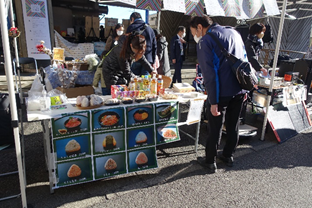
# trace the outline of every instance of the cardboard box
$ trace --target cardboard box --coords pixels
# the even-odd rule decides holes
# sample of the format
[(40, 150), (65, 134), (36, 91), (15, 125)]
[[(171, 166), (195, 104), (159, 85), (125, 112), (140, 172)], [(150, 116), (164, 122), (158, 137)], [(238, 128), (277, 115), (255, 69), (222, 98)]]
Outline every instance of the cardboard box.
[(118, 18), (105, 18), (105, 35), (104, 35), (107, 39), (111, 34), (112, 36), (112, 32), (115, 27), (116, 26), (118, 22)]
[(195, 88), (188, 83), (174, 83), (173, 86), (173, 91), (175, 92), (182, 93), (186, 93), (195, 91)]
[[(86, 38), (90, 33), (90, 37), (94, 37), (94, 35), (97, 37), (99, 37), (99, 17), (95, 17), (87, 16), (85, 18), (85, 34)], [(93, 28), (95, 34), (93, 34), (92, 30), (91, 32), (91, 28)]]
[(65, 89), (60, 87), (57, 87), (56, 89), (61, 91), (61, 92), (65, 93), (68, 98), (76, 98), (78, 96), (85, 95), (89, 95), (94, 94), (94, 90), (92, 86), (81, 86), (83, 87), (78, 87)]
[(130, 24), (130, 20), (128, 19), (122, 19), (122, 23), (124, 26), (124, 33), (126, 33), (127, 29)]
[[(85, 63), (76, 63), (78, 70), (83, 71), (84, 71), (88, 70), (89, 64)], [(72, 70), (73, 67), (73, 63), (71, 62), (65, 62), (65, 65), (68, 70)]]

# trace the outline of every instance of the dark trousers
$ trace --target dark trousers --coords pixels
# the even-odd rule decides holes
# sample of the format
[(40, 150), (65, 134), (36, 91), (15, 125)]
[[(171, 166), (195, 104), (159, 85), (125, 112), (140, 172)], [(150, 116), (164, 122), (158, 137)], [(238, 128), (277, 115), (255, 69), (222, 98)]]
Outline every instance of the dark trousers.
[(172, 83), (176, 83), (177, 80), (178, 83), (182, 83), (181, 75), (181, 71), (183, 63), (182, 59), (181, 59), (175, 63), (174, 66), (175, 70), (174, 75), (172, 81)]
[(244, 99), (244, 94), (240, 94), (232, 98), (221, 98), (218, 104), (218, 108), (221, 115), (219, 116), (212, 116), (210, 109), (211, 105), (207, 102), (207, 111), (206, 113), (208, 121), (208, 134), (206, 146), (206, 163), (213, 163), (216, 161), (217, 151), (220, 144), (222, 133), (222, 127), (225, 122), (227, 135), (227, 140), (223, 150), (223, 156), (228, 157), (232, 157), (237, 145), (239, 138), (238, 130), (239, 124), (239, 119), (243, 101)]

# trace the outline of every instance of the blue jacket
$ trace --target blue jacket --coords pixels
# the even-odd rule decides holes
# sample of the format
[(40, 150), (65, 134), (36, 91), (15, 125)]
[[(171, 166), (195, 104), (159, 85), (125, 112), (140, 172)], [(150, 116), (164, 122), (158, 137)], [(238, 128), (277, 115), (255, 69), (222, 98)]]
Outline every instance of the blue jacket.
[[(157, 50), (157, 44), (154, 31), (148, 25), (142, 34), (145, 37), (146, 41), (146, 49), (145, 54), (144, 54), (147, 60), (152, 64), (154, 64)], [(126, 33), (129, 33), (133, 31), (141, 31), (146, 23), (141, 19), (137, 19), (128, 27)]]
[[(213, 39), (209, 35), (205, 34), (197, 44), (197, 55), (198, 61), (202, 71), (204, 82), (208, 96), (208, 100), (211, 105), (218, 104), (221, 97), (225, 99), (230, 98), (242, 92), (242, 90), (231, 68), (230, 62), (223, 56), (220, 49)], [(217, 24), (213, 24), (208, 30), (208, 32), (214, 33), (219, 39), (222, 45), (231, 53), (237, 57), (247, 61), (247, 57), (243, 41), (239, 33), (235, 30), (233, 28), (221, 26)]]
[(179, 38), (176, 34), (171, 40), (170, 45), (170, 59), (173, 60), (171, 59), (176, 59), (176, 62), (183, 61), (185, 60), (185, 49), (186, 45), (184, 42), (182, 45), (184, 52), (183, 56), (181, 56), (181, 47), (179, 42)]

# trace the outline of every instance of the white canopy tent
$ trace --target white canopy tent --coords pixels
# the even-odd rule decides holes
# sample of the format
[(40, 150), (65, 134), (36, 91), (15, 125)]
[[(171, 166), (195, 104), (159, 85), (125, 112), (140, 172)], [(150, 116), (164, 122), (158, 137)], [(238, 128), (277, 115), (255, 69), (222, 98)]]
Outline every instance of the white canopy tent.
[[(14, 131), (15, 148), (17, 160), (19, 178), (22, 204), (22, 207), (27, 207), (26, 196), (26, 184), (25, 177), (22, 160), (21, 148), (19, 132), (18, 119), (18, 115), (15, 95), (13, 78), (12, 69), (12, 61), (11, 57), (9, 41), (7, 24), (8, 10), (9, 10), (13, 17), (13, 13), (12, 0), (5, 1), (1, 0), (0, 3), (0, 22), (2, 38), (3, 46), (4, 57), (5, 67), (5, 71), (7, 79), (8, 87), (10, 102), (10, 106), (12, 121), (13, 133)], [(18, 56), (16, 44), (16, 38), (14, 38), (15, 50), (17, 57), (18, 61)], [(13, 18), (10, 19), (14, 22)], [(14, 23), (12, 24), (14, 27)]]

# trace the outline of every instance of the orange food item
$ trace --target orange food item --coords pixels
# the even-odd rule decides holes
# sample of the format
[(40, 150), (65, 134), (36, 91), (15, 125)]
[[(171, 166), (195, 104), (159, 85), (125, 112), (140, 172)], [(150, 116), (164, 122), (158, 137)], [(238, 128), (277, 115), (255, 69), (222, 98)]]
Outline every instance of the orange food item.
[(134, 114), (134, 118), (137, 120), (144, 120), (148, 118), (148, 113), (144, 112), (142, 113), (136, 113)]
[(69, 128), (73, 128), (79, 126), (81, 124), (81, 120), (80, 122), (79, 118), (73, 117), (69, 117), (69, 119), (65, 126), (65, 127)]
[(163, 133), (163, 137), (165, 138), (172, 139), (177, 137), (177, 134), (172, 130), (168, 129)]
[(107, 170), (115, 170), (117, 167), (117, 163), (111, 158), (109, 158), (106, 162), (104, 168)]
[(116, 124), (118, 121), (118, 119), (116, 115), (104, 115), (100, 120), (101, 124), (106, 126), (110, 126)]
[(142, 165), (147, 163), (148, 162), (148, 158), (144, 152), (140, 152), (137, 156), (135, 161), (137, 165)]
[(67, 173), (67, 176), (70, 178), (72, 178), (80, 176), (82, 172), (79, 166), (75, 164), (72, 164)]

